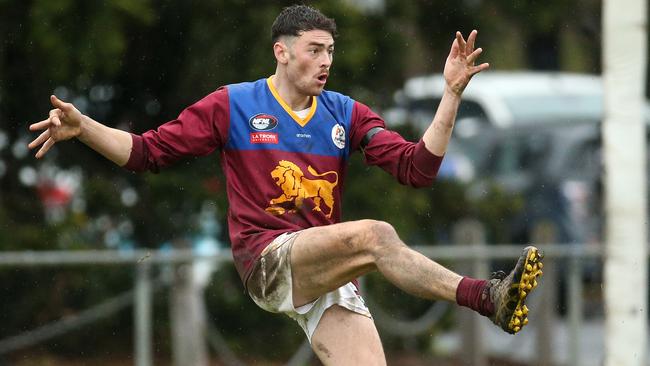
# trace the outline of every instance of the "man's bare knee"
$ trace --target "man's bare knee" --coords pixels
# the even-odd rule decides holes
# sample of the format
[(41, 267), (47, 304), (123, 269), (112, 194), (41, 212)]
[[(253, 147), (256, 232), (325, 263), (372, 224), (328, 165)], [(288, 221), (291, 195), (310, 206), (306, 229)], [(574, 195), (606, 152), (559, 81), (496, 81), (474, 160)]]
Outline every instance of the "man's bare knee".
[(361, 223), (362, 240), (364, 249), (369, 252), (375, 257), (381, 256), (385, 254), (387, 250), (403, 244), (393, 226), (386, 222), (374, 220), (362, 220)]

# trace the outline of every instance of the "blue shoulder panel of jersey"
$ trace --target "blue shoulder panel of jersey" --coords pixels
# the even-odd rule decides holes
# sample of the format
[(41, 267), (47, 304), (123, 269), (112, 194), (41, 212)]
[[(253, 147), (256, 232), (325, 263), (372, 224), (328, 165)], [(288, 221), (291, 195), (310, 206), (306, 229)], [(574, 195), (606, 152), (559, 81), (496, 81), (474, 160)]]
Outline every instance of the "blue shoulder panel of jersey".
[(321, 105), (325, 107), (333, 113), (345, 123), (347, 129), (349, 129), (351, 122), (353, 106), (354, 106), (354, 100), (348, 96), (335, 92), (324, 90), (318, 99)]
[[(318, 98), (319, 104), (319, 111), (327, 111), (331, 117), (335, 121), (334, 126), (338, 125), (345, 130), (344, 141), (338, 141), (337, 148), (343, 146), (342, 149), (346, 158), (350, 155), (350, 140), (352, 113), (355, 101), (349, 97), (337, 92), (327, 91), (323, 91)], [(330, 125), (328, 127), (331, 135), (330, 138), (334, 138), (335, 133), (333, 129), (336, 128)]]

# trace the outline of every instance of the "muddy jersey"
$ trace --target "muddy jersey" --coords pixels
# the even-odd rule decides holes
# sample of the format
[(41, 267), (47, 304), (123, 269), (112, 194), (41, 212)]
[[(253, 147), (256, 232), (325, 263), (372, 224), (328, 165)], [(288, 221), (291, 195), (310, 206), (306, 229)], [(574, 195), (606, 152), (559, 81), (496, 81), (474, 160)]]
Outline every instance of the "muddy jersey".
[[(245, 283), (253, 264), (267, 244), (280, 234), (340, 222), (342, 192), (349, 155), (359, 149), (362, 140), (368, 131), (376, 127), (384, 128), (384, 121), (366, 106), (337, 92), (325, 91), (312, 99), (311, 107), (304, 118), (299, 118), (281, 98), (269, 78), (222, 87), (186, 109), (177, 118), (141, 135), (133, 135), (133, 149), (125, 168), (136, 171), (150, 170), (155, 172), (183, 157), (205, 155), (220, 149), (222, 166), (225, 175), (229, 203), (228, 220), (233, 257), (239, 274)], [(382, 130), (373, 136), (363, 150), (366, 162), (371, 165), (378, 165), (397, 178), (400, 183), (415, 186), (429, 186), (437, 172), (442, 159), (427, 151), (422, 141), (415, 143), (406, 141), (394, 131)]]

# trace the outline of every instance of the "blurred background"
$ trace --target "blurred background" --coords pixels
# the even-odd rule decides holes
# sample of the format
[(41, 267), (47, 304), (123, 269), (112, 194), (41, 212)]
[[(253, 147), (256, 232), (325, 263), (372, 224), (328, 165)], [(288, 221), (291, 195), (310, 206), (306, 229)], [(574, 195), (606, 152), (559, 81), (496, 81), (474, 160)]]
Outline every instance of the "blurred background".
[[(35, 261), (24, 258), (0, 263), (0, 365), (141, 365), (318, 364), (304, 348), (302, 331), (287, 318), (262, 312), (246, 296), (232, 264), (227, 261), (156, 260), (141, 270), (150, 253), (191, 254), (185, 257), (227, 255), (226, 194), (218, 155), (184, 161), (160, 174), (132, 174), (117, 167), (75, 140), (59, 144), (38, 162), (26, 146), (35, 137), (26, 126), (47, 117), (52, 92), (106, 125), (141, 133), (177, 116), (181, 110), (222, 85), (266, 77), (275, 71), (269, 29), (278, 12), (292, 1), (194, 0), (87, 1), (61, 0), (0, 0), (0, 251), (59, 252), (57, 259)], [(491, 63), (491, 70), (477, 76), (466, 90), (453, 140), (438, 179), (432, 188), (416, 190), (400, 186), (381, 169), (365, 167), (360, 154), (353, 156), (343, 204), (345, 220), (371, 218), (391, 222), (405, 241), (459, 271), (479, 273), (510, 268), (519, 249), (499, 252), (479, 263), (447, 249), (459, 244), (497, 245), (556, 244), (556, 267), (579, 262), (578, 270), (547, 272), (549, 283), (534, 301), (549, 311), (531, 316), (531, 327), (514, 339), (452, 307), (411, 298), (373, 274), (363, 279), (364, 293), (376, 316), (390, 365), (467, 365), (600, 364), (602, 360), (602, 248), (603, 234), (600, 124), (603, 116), (601, 70), (601, 1), (589, 0), (529, 2), (467, 0), (457, 1), (340, 0), (308, 2), (336, 20), (340, 34), (328, 87), (366, 103), (385, 117), (388, 126), (415, 141), (434, 115), (444, 83), (440, 75), (455, 31), (479, 30), (478, 45), (484, 49), (480, 60)], [(589, 248), (581, 258), (567, 257), (560, 246)], [(96, 257), (75, 261), (65, 253), (95, 249)], [(177, 338), (198, 323), (199, 337), (183, 336), (190, 345)], [(138, 289), (143, 289), (146, 312), (138, 313)], [(187, 347), (204, 356), (197, 361), (182, 355)], [(143, 333), (150, 351), (136, 351)], [(137, 331), (138, 314), (150, 321)]]

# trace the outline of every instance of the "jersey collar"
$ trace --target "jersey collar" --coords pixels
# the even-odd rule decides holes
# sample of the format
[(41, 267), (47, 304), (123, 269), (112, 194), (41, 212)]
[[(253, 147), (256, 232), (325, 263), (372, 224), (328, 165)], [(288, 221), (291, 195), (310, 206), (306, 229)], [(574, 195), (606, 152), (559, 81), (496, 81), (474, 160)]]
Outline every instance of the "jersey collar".
[(312, 96), (312, 101), (309, 113), (307, 115), (304, 119), (299, 117), (289, 106), (281, 97), (273, 84), (272, 80), (273, 76), (269, 76), (266, 81), (269, 89), (276, 100), (291, 117), (297, 123), (303, 128), (311, 119), (316, 112), (317, 104), (317, 98), (314, 96)]

